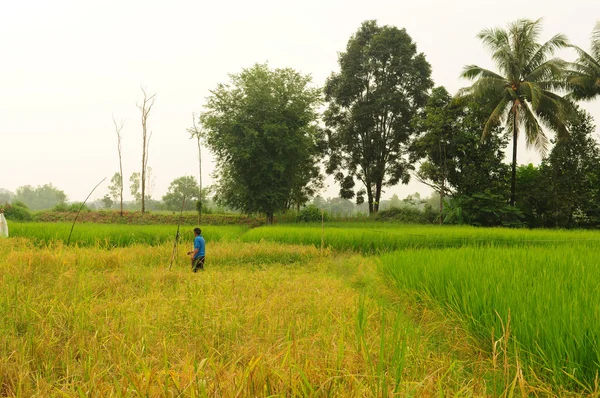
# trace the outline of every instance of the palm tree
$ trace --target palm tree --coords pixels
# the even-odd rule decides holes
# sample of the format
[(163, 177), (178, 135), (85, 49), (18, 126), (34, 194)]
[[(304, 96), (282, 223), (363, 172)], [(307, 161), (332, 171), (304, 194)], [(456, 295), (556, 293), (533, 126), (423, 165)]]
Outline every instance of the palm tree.
[(508, 25), (507, 29), (494, 28), (481, 31), (477, 36), (490, 51), (499, 73), (474, 65), (469, 65), (464, 68), (461, 77), (474, 81), (472, 85), (459, 91), (456, 99), (459, 104), (468, 101), (474, 101), (482, 105), (490, 116), (485, 124), (482, 135), (482, 141), (497, 127), (503, 125), (508, 134), (512, 133), (513, 145), (511, 191), (510, 204), (514, 207), (515, 199), (516, 168), (517, 156), (517, 140), (521, 130), (525, 132), (527, 147), (532, 146), (542, 154), (546, 153), (549, 140), (543, 128), (556, 132), (560, 138), (568, 135), (566, 120), (571, 104), (555, 92), (564, 87), (564, 71), (566, 63), (560, 59), (553, 57), (555, 51), (568, 45), (566, 37), (559, 33), (543, 44), (538, 43), (542, 20), (519, 20)]
[(576, 46), (570, 46), (577, 51), (579, 57), (575, 62), (569, 65), (568, 75), (567, 79), (569, 86), (572, 90), (572, 98), (579, 100), (589, 100), (594, 98), (600, 96), (600, 22), (596, 24), (592, 34), (591, 52), (588, 53)]

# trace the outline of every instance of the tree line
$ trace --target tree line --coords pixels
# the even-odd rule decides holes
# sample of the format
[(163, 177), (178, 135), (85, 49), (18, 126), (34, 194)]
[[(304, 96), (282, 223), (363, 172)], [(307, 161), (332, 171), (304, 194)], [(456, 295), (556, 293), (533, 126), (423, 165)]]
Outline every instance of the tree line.
[[(270, 223), (275, 213), (306, 204), (322, 187), (324, 175), (332, 175), (340, 187), (340, 197), (367, 203), (370, 215), (377, 213), (384, 190), (414, 177), (432, 187), (440, 195), (438, 222), (464, 222), (482, 225), (503, 225), (562, 226), (597, 225), (600, 190), (598, 182), (598, 144), (591, 136), (595, 128), (591, 116), (578, 107), (577, 101), (594, 99), (600, 94), (600, 24), (594, 28), (590, 53), (570, 43), (564, 35), (558, 33), (546, 42), (540, 42), (541, 22), (522, 19), (501, 28), (484, 29), (477, 36), (492, 55), (496, 71), (473, 65), (466, 65), (461, 76), (473, 83), (452, 95), (443, 87), (436, 87), (431, 77), (431, 67), (406, 30), (367, 21), (351, 36), (345, 50), (338, 55), (339, 70), (332, 73), (321, 90), (313, 84), (310, 77), (289, 68), (270, 69), (267, 64), (257, 64), (235, 75), (212, 90), (198, 121), (201, 137), (217, 158), (216, 200), (247, 213), (262, 213)], [(527, 145), (543, 155), (544, 160), (539, 167), (517, 165), (517, 142), (523, 134)], [(579, 57), (571, 62), (558, 58), (556, 52), (565, 48), (573, 48)], [(504, 164), (505, 150), (510, 142), (512, 146), (512, 163)], [(530, 196), (536, 188), (540, 196)]]

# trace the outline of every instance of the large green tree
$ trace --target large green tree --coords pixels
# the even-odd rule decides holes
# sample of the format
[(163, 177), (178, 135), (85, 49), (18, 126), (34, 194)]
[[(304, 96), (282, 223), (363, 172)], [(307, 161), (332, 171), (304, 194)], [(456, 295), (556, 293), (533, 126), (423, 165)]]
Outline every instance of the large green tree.
[(579, 56), (577, 60), (570, 65), (569, 71), (567, 76), (567, 80), (572, 91), (572, 95), (575, 99), (582, 100), (588, 100), (600, 96), (600, 22), (596, 24), (592, 33), (591, 42), (591, 50), (589, 53), (576, 46), (572, 46), (577, 52)]
[(270, 70), (266, 64), (258, 64), (237, 74), (231, 75), (228, 83), (218, 85), (208, 98), (205, 111), (200, 117), (206, 144), (216, 156), (218, 182), (215, 196), (221, 203), (248, 213), (261, 213), (266, 215), (268, 224), (272, 222), (274, 213), (286, 209), (294, 192), (308, 185), (317, 178), (322, 149), (322, 130), (317, 126), (318, 116), (317, 109), (321, 102), (320, 90), (311, 85), (311, 78), (290, 68)]
[(491, 53), (499, 73), (474, 65), (467, 65), (464, 70), (461, 77), (475, 81), (471, 86), (460, 91), (457, 97), (459, 103), (466, 101), (479, 103), (489, 116), (483, 128), (482, 139), (486, 138), (495, 127), (503, 124), (507, 132), (512, 135), (513, 143), (510, 205), (515, 205), (517, 154), (517, 144), (520, 131), (524, 131), (528, 147), (533, 147), (543, 154), (547, 152), (549, 140), (543, 128), (555, 131), (560, 139), (568, 135), (566, 120), (571, 111), (569, 102), (555, 92), (559, 88), (564, 87), (564, 61), (553, 57), (555, 52), (568, 44), (565, 35), (557, 34), (545, 43), (538, 43), (541, 30), (541, 20), (532, 21), (523, 19), (509, 24), (507, 29), (495, 28), (482, 30), (478, 36)]
[(377, 213), (383, 186), (393, 186), (399, 182), (408, 183), (412, 166), (407, 157), (407, 150), (414, 132), (411, 120), (426, 103), (428, 90), (434, 85), (431, 79), (431, 67), (422, 53), (418, 53), (416, 45), (406, 31), (392, 26), (378, 26), (376, 21), (366, 21), (349, 40), (345, 51), (339, 54), (340, 71), (331, 75), (326, 81), (325, 92), (328, 108), (325, 113), (329, 154), (327, 173), (334, 174), (341, 187), (340, 196), (350, 199), (354, 196), (355, 178), (361, 183), (366, 191), (370, 213)]
[(165, 205), (168, 210), (179, 211), (182, 206), (184, 198), (185, 198), (184, 210), (194, 210), (196, 207), (196, 203), (200, 198), (200, 191), (198, 183), (193, 176), (184, 176), (175, 179), (171, 182), (167, 192), (162, 198)]

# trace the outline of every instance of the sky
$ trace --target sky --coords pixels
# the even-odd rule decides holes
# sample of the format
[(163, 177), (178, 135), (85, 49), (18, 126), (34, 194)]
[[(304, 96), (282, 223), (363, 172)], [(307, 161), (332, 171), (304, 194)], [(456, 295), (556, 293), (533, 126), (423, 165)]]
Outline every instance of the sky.
[[(14, 191), (20, 186), (51, 184), (66, 192), (70, 201), (81, 201), (101, 179), (108, 177), (91, 198), (98, 198), (107, 193), (108, 181), (118, 169), (117, 138), (111, 118), (123, 119), (123, 164), (125, 178), (141, 169), (141, 131), (140, 112), (136, 105), (142, 101), (141, 87), (156, 95), (156, 102), (147, 122), (152, 135), (148, 162), (154, 176), (153, 198), (161, 198), (174, 178), (198, 173), (196, 141), (190, 139), (187, 129), (192, 126), (192, 114), (200, 112), (211, 89), (228, 80), (227, 75), (266, 61), (272, 67), (290, 67), (311, 76), (316, 86), (322, 86), (329, 75), (338, 70), (337, 57), (364, 20), (375, 19), (380, 23), (405, 28), (432, 66), (432, 76), (436, 85), (443, 85), (452, 93), (469, 83), (458, 78), (465, 64), (475, 64), (494, 69), (489, 56), (475, 35), (484, 28), (502, 26), (519, 18), (543, 19), (543, 41), (560, 32), (566, 34), (571, 42), (588, 50), (590, 33), (600, 16), (598, 0), (560, 0), (496, 1), (481, 0), (361, 1), (350, 0), (256, 1), (126, 0), (0, 0), (0, 187)], [(413, 180), (408, 186), (389, 187), (383, 195), (384, 200), (395, 193), (402, 197), (417, 191), (426, 196), (431, 189)], [(203, 186), (212, 184), (213, 159), (208, 149), (203, 148)], [(541, 157), (521, 143), (518, 152), (519, 163), (539, 163)], [(600, 123), (600, 105), (599, 101), (583, 104)], [(337, 196), (339, 188), (329, 178), (323, 197)], [(572, 50), (565, 50), (561, 56), (569, 60), (575, 59)]]

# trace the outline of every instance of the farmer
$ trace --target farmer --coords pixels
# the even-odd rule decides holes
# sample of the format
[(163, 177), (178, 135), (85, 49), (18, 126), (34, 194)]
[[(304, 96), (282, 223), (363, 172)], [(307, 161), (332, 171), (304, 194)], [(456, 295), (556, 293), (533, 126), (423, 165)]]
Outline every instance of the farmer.
[(193, 273), (199, 270), (204, 270), (205, 252), (205, 241), (201, 234), (201, 228), (195, 228), (194, 231), (195, 236), (194, 241), (194, 250), (187, 253), (189, 255), (191, 255), (191, 261)]

